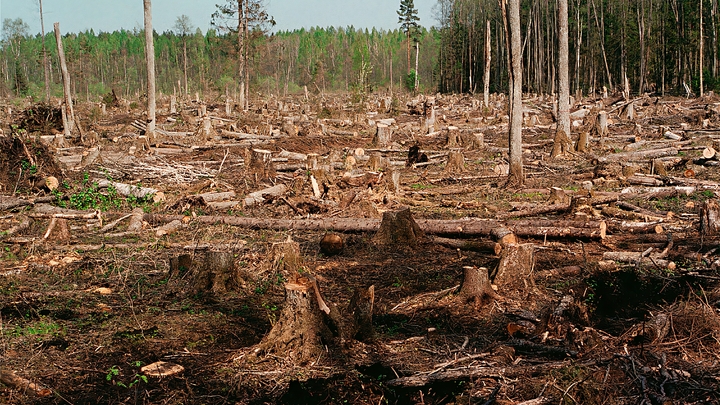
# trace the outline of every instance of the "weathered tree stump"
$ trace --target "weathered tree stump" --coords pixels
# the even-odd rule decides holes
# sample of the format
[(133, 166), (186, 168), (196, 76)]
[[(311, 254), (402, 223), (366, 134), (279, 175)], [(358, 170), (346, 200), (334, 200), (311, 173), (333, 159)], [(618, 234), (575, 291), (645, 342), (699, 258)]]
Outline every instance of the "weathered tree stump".
[(234, 256), (233, 252), (227, 252), (207, 251), (201, 258), (201, 260), (195, 260), (191, 270), (193, 272), (192, 283), (192, 289), (196, 293), (203, 293), (210, 292), (216, 294), (222, 294), (232, 289), (235, 281), (235, 269)]
[(258, 149), (253, 149), (246, 154), (246, 173), (254, 177), (256, 181), (260, 181), (274, 177), (276, 173), (272, 158), (272, 152), (268, 150)]
[(500, 261), (494, 282), (498, 287), (513, 288), (526, 288), (534, 283), (532, 279), (531, 274), (534, 268), (534, 260), (535, 244), (514, 244), (505, 247), (501, 253)]
[(708, 200), (703, 203), (700, 208), (700, 231), (701, 235), (706, 236), (717, 235), (720, 230), (720, 207), (716, 200)]
[(325, 353), (325, 345), (333, 346), (339, 334), (339, 330), (336, 320), (329, 316), (331, 312), (321, 296), (315, 278), (304, 276), (297, 276), (285, 285), (285, 303), (277, 321), (269, 333), (257, 346), (254, 351), (255, 355), (274, 353), (284, 357), (289, 357), (303, 364), (319, 360)]
[(143, 219), (144, 213), (143, 208), (137, 207), (131, 212), (131, 216), (129, 224), (127, 228), (127, 232), (137, 232), (142, 230), (143, 224)]
[(463, 146), (462, 138), (458, 127), (452, 126), (447, 127), (447, 148), (458, 148)]
[(376, 146), (381, 147), (385, 147), (391, 144), (392, 130), (389, 126), (384, 124), (378, 123), (377, 125), (376, 134), (373, 143)]
[(478, 305), (488, 298), (492, 298), (496, 297), (496, 294), (492, 288), (489, 278), (489, 271), (486, 267), (464, 266), (463, 273), (464, 277), (458, 295), (458, 299), (463, 303), (474, 302), (474, 304)]
[(575, 149), (576, 149), (576, 151), (580, 153), (585, 152), (588, 150), (589, 146), (589, 139), (590, 139), (588, 131), (584, 131), (579, 134)]
[(429, 115), (425, 122), (425, 127), (427, 131), (427, 133), (431, 133), (435, 131), (436, 117), (435, 107), (431, 107)]
[(448, 153), (448, 158), (445, 169), (445, 173), (451, 173), (455, 174), (465, 172), (465, 162), (463, 153), (459, 150), (453, 150)]
[(380, 227), (373, 239), (374, 243), (381, 245), (396, 245), (415, 246), (423, 234), (420, 228), (413, 218), (409, 208), (405, 208), (398, 211), (388, 211), (384, 212)]
[(366, 289), (359, 289), (355, 291), (349, 303), (347, 313), (352, 316), (353, 325), (350, 331), (350, 337), (358, 341), (367, 342), (373, 340), (375, 334), (372, 322), (372, 318), (374, 303), (374, 284)]
[(368, 162), (368, 167), (370, 171), (376, 172), (385, 169), (389, 166), (387, 159), (383, 158), (381, 152), (376, 152), (370, 155)]
[(57, 218), (53, 217), (50, 222), (43, 238), (50, 241), (54, 243), (62, 242), (66, 242), (71, 239), (71, 235), (67, 220), (63, 218)]
[(170, 114), (177, 114), (177, 99), (175, 95), (171, 95), (170, 98), (170, 104), (169, 108)]
[(569, 137), (563, 130), (556, 132), (552, 151), (551, 156), (553, 159), (559, 156), (566, 155), (571, 149), (572, 143)]

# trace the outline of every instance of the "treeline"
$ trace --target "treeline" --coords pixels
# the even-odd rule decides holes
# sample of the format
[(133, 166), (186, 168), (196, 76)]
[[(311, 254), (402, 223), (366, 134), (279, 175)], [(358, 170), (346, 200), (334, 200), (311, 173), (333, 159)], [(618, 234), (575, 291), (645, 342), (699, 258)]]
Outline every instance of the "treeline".
[[(704, 89), (719, 89), (718, 79), (717, 0), (569, 0), (570, 79), (572, 91), (586, 94), (599, 91), (604, 87), (636, 93), (686, 93), (685, 84), (697, 94), (702, 70)], [(503, 15), (498, 0), (439, 0), (437, 6), (441, 42), (438, 64), (439, 91), (455, 92), (482, 91), (486, 26), (489, 22), (491, 36), (491, 91), (505, 91), (507, 84), (507, 57)], [(523, 0), (521, 6), (524, 75), (523, 80), (524, 91), (539, 93), (552, 93), (556, 90), (557, 42), (557, 13), (555, 0), (541, 1)]]
[[(405, 54), (405, 35), (399, 30), (375, 30), (330, 27), (298, 30), (265, 35), (253, 42), (250, 54), (250, 91), (283, 95), (303, 91), (305, 85), (313, 93), (340, 90), (352, 90), (361, 86), (364, 90), (389, 89), (392, 81), (395, 90), (402, 89), (408, 69)], [(144, 32), (123, 30), (110, 33), (90, 31), (63, 35), (63, 45), (76, 99), (94, 101), (114, 89), (118, 96), (130, 97), (145, 92), (146, 82), (144, 43)], [(212, 29), (204, 33), (198, 29), (192, 34), (180, 35), (170, 31), (155, 35), (156, 71), (156, 84), (158, 91), (168, 94), (176, 93), (237, 92), (237, 37), (232, 34), (221, 34)], [(44, 99), (44, 79), (41, 36), (6, 35), (0, 54), (0, 96), (31, 97), (37, 100)], [(434, 62), (439, 40), (438, 31), (422, 29), (420, 33), (419, 71), (421, 89), (432, 91), (437, 87), (433, 79)], [(45, 42), (50, 68), (51, 91), (53, 96), (61, 96), (62, 90), (55, 36), (48, 32)], [(184, 82), (187, 68), (187, 87)]]

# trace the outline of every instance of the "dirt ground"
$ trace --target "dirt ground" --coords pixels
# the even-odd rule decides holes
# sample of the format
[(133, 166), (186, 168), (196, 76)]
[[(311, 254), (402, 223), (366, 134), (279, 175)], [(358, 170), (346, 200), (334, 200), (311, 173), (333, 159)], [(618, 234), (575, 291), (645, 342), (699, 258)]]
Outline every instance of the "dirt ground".
[[(104, 115), (94, 103), (76, 106), (82, 133), (61, 141), (62, 123), (46, 107), (5, 105), (0, 116), (0, 249), (0, 404), (516, 404), (520, 403), (599, 404), (720, 404), (720, 248), (716, 221), (704, 214), (719, 197), (717, 157), (703, 158), (703, 151), (720, 149), (720, 99), (644, 98), (604, 105), (602, 99), (584, 99), (574, 107), (577, 134), (590, 133), (589, 150), (550, 159), (555, 128), (550, 97), (527, 97), (524, 136), (525, 185), (507, 185), (507, 119), (502, 96), (482, 107), (482, 97), (444, 96), (395, 99), (341, 95), (256, 99), (249, 112), (226, 114), (222, 98), (206, 103), (212, 127), (206, 134), (198, 101), (180, 99), (177, 113), (170, 113), (168, 99), (162, 99), (156, 138), (144, 139), (142, 110), (110, 106)], [(344, 318), (355, 293), (374, 285), (371, 339), (325, 339), (317, 359), (300, 360), (292, 350), (258, 354), (257, 349), (283, 315), (287, 286), (294, 275), (279, 263), (275, 247), (290, 238), (299, 244), (303, 271), (314, 276), (324, 300)], [(453, 220), (496, 221), (518, 235), (518, 244), (533, 244), (529, 274), (497, 286), (493, 293), (471, 301), (459, 300), (464, 267), (487, 268), (492, 280), (512, 247), (489, 235), (464, 229), (420, 235), (416, 244), (378, 244), (373, 231), (234, 225), (221, 218), (297, 220), (348, 218), (371, 221), (407, 206), (416, 220)], [(215, 252), (231, 254), (230, 273), (222, 283), (201, 281), (194, 265)], [(255, 171), (248, 163), (252, 149), (270, 150), (274, 160), (271, 174)], [(119, 187), (100, 188), (102, 179), (156, 190), (145, 197), (121, 195)], [(156, 378), (141, 368), (159, 361), (181, 365), (184, 371)], [(341, 236), (344, 246), (339, 254), (322, 253), (320, 242), (329, 231)], [(248, 204), (251, 192), (281, 184), (286, 193)], [(377, 145), (377, 124), (386, 122), (393, 132), (390, 143)], [(409, 147), (417, 145), (429, 162), (406, 165)], [(135, 207), (143, 210), (141, 229), (129, 230), (127, 218)], [(598, 136), (595, 115), (608, 111), (609, 134)], [(222, 205), (207, 201), (201, 195), (233, 192)], [(67, 217), (40, 214), (45, 203), (64, 210)], [(462, 167), (451, 167), (446, 158), (453, 152), (463, 152)], [(634, 252), (632, 260), (608, 259), (607, 252)], [(49, 176), (58, 178), (59, 187), (51, 192), (41, 182)], [(33, 107), (49, 118), (28, 118)], [(660, 149), (665, 152), (636, 156), (630, 153)], [(180, 219), (174, 228), (162, 228), (174, 219)]]

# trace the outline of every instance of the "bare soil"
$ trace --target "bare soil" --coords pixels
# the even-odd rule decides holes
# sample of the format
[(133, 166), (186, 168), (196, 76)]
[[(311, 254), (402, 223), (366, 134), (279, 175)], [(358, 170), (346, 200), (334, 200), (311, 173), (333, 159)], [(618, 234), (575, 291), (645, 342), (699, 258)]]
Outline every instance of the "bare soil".
[[(552, 100), (538, 96), (525, 99), (527, 114), (523, 137), (526, 185), (506, 188), (507, 126), (504, 100), (497, 98), (486, 108), (479, 98), (452, 96), (433, 97), (437, 118), (434, 131), (425, 128), (427, 116), (410, 114), (403, 99), (385, 110), (382, 97), (372, 96), (362, 104), (349, 95), (255, 100), (250, 112), (225, 115), (222, 100), (208, 103), (214, 133), (205, 137), (195, 101), (181, 100), (178, 115), (162, 110), (157, 122), (165, 133), (147, 141), (132, 123), (145, 120), (141, 111), (110, 108), (104, 117), (95, 104), (76, 107), (86, 143), (69, 138), (63, 148), (52, 147), (53, 120), (22, 129), (29, 105), (20, 113), (0, 115), (0, 194), (29, 202), (0, 211), (0, 373), (12, 372), (47, 391), (0, 382), (0, 402), (11, 404), (407, 404), (514, 404), (531, 399), (561, 404), (720, 403), (720, 254), (717, 234), (700, 234), (699, 207), (718, 198), (719, 172), (712, 160), (699, 160), (705, 147), (718, 147), (720, 101), (711, 96), (704, 99), (642, 98), (635, 101), (636, 119), (627, 121), (621, 105), (601, 106), (602, 100), (585, 100), (576, 107), (593, 110), (575, 130), (591, 132), (591, 152), (550, 159), (553, 135)], [(409, 206), (415, 219), (495, 219), (509, 225), (515, 220), (604, 222), (608, 236), (519, 236), (519, 242), (536, 244), (532, 275), (511, 287), (497, 286), (497, 297), (463, 303), (456, 297), (465, 266), (487, 267), (494, 278), (501, 256), (469, 247), (474, 242), (493, 242), (491, 235), (443, 234), (468, 245), (451, 248), (426, 233), (415, 246), (384, 246), (373, 242), (374, 232), (337, 232), (345, 243), (340, 255), (323, 255), (318, 244), (328, 230), (252, 229), (199, 219), (207, 216), (296, 219), (351, 217), (377, 219), (386, 211)], [(280, 317), (288, 274), (274, 263), (273, 246), (290, 238), (299, 243), (306, 271), (317, 278), (323, 298), (344, 317), (354, 291), (374, 285), (373, 340), (339, 339), (324, 342), (323, 355), (301, 364), (291, 352), (257, 356), (255, 350)], [(199, 288), (192, 268), (170, 266), (182, 254), (199, 261), (209, 251), (233, 252), (234, 268), (228, 289)], [(68, 208), (101, 210), (102, 221), (70, 218), (70, 240), (44, 239), (51, 218), (34, 216), (41, 201)], [(251, 148), (268, 149), (278, 159), (283, 151), (317, 155), (319, 170), (306, 168), (304, 160), (276, 159), (274, 178), (262, 180), (244, 166)], [(484, 146), (449, 145), (465, 155), (463, 172), (444, 170), (451, 125), (465, 135), (484, 134)], [(121, 198), (111, 192), (92, 188), (92, 182), (104, 179), (158, 189), (165, 200)], [(658, 176), (649, 160), (626, 159), (624, 152), (673, 147), (676, 153), (662, 157), (667, 173)], [(275, 184), (286, 184), (288, 193), (252, 206), (243, 205), (245, 195)], [(527, 216), (524, 211), (553, 205), (551, 187), (560, 188), (579, 205)], [(145, 375), (140, 368), (158, 360), (182, 365), (184, 372), (160, 378)], [(603, 259), (606, 251), (647, 252), (645, 256), (673, 262), (666, 266), (640, 260), (625, 262)], [(105, 232), (101, 227), (130, 213), (138, 205), (147, 213), (141, 231), (127, 232), (127, 218)], [(592, 138), (593, 117), (601, 107), (611, 114), (609, 139)], [(392, 118), (392, 145), (374, 146), (375, 121)], [(234, 191), (237, 203), (215, 208), (198, 194)], [(645, 209), (644, 217), (611, 217), (621, 201)], [(404, 163), (411, 145), (418, 145), (431, 163), (407, 167)], [(37, 186), (39, 178), (56, 176), (62, 185), (54, 194)], [(162, 236), (156, 231), (169, 220), (180, 215), (182, 226)], [(370, 171), (366, 156), (379, 152), (385, 160), (380, 170)], [(356, 158), (355, 172), (344, 173), (347, 156)], [(8, 232), (30, 216), (30, 226), (15, 233)], [(400, 190), (393, 190), (392, 172), (400, 173)], [(682, 134), (682, 141), (667, 140), (665, 131)], [(321, 196), (314, 195), (311, 174), (318, 182)], [(374, 181), (347, 180), (365, 174)], [(289, 137), (287, 125), (294, 125), (298, 134)]]

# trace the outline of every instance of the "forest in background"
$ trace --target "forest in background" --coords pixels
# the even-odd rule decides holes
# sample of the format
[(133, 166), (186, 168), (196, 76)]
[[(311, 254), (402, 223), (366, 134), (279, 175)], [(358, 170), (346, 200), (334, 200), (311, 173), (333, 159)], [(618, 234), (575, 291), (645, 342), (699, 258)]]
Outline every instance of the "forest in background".
[[(699, 90), (701, 69), (706, 91), (718, 87), (717, 0), (633, 0), (571, 0), (569, 5), (571, 89), (586, 94), (600, 91), (603, 87), (637, 94), (647, 92), (683, 94), (687, 92), (685, 84), (696, 94)], [(320, 27), (262, 35), (252, 43), (250, 55), (250, 92), (281, 95), (302, 91), (304, 85), (311, 92), (388, 89), (391, 81), (395, 90), (404, 89), (408, 68), (405, 56), (406, 36), (400, 29), (390, 30)], [(460, 93), (482, 91), (485, 54), (486, 29), (489, 21), (491, 50), (490, 90), (503, 93), (507, 88), (507, 57), (503, 17), (497, 0), (439, 0), (435, 7), (436, 25), (429, 29), (421, 28), (417, 37), (420, 44), (419, 61), (420, 91)], [(157, 86), (162, 93), (227, 92), (236, 92), (237, 46), (236, 33), (211, 30), (204, 32), (185, 28), (156, 34)], [(94, 101), (112, 89), (126, 97), (144, 93), (145, 84), (143, 32), (122, 30), (110, 33), (92, 31), (67, 34), (63, 37), (76, 99)], [(557, 26), (556, 1), (544, 2), (522, 1), (523, 87), (527, 93), (552, 93), (556, 92)], [(17, 21), (4, 20), (3, 25), (0, 95), (5, 97), (30, 96), (39, 100), (43, 95), (42, 39), (40, 35), (30, 36)], [(61, 95), (60, 77), (54, 36), (48, 32), (45, 42), (49, 58), (53, 96)], [(184, 80), (183, 45), (187, 47), (187, 89)], [(433, 22), (421, 21), (426, 26)]]

